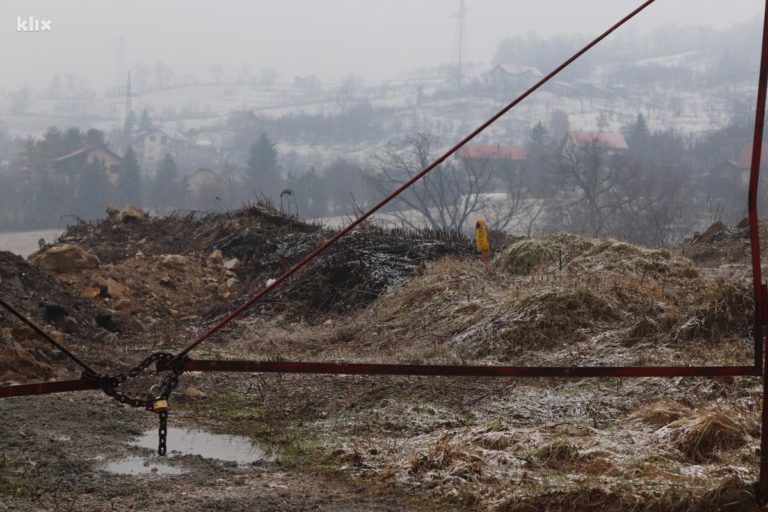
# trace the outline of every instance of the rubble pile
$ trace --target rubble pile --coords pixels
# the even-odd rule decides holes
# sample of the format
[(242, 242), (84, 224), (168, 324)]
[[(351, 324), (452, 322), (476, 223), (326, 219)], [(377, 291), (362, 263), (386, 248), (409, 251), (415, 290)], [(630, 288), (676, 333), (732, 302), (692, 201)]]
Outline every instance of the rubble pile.
[[(208, 308), (205, 318), (210, 319), (227, 311), (299, 261), (333, 234), (319, 226), (288, 217), (264, 205), (255, 205), (225, 214), (196, 214), (133, 218), (128, 223), (115, 213), (99, 223), (81, 223), (70, 228), (60, 238), (60, 242), (77, 246), (95, 254), (101, 262), (111, 265), (107, 272), (116, 272), (126, 279), (132, 268), (139, 274), (154, 275), (156, 280), (200, 280), (199, 288), (216, 293), (205, 293), (197, 299), (209, 298)], [(366, 306), (389, 286), (412, 272), (423, 262), (449, 255), (469, 254), (472, 244), (460, 235), (400, 230), (389, 230), (367, 226), (342, 239), (308, 268), (266, 299), (262, 310), (285, 312), (290, 316), (311, 321), (332, 313), (346, 312)], [(158, 257), (168, 261), (175, 257), (187, 258), (196, 263), (195, 269), (181, 262), (177, 270), (162, 272), (148, 264)], [(200, 312), (187, 309), (184, 315), (194, 315)], [(207, 273), (206, 266), (215, 270)]]

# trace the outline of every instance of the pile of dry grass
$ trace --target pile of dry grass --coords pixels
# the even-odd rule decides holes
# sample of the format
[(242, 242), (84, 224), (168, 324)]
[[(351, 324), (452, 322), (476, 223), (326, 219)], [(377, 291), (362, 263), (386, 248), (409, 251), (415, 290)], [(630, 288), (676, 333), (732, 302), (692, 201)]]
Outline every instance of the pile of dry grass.
[(704, 411), (691, 417), (686, 417), (671, 423), (666, 428), (670, 433), (670, 438), (676, 448), (690, 461), (699, 463), (715, 459), (718, 451), (734, 449), (742, 446), (746, 443), (748, 430), (743, 417), (740, 413), (732, 409), (726, 410), (720, 407), (715, 407)]
[(520, 240), (504, 250), (494, 262), (496, 270), (514, 275), (530, 275), (537, 271), (567, 271), (572, 274), (581, 276), (599, 274), (603, 276), (614, 275), (631, 276), (642, 280), (651, 279), (692, 279), (699, 275), (689, 259), (676, 256), (666, 250), (654, 250), (619, 241), (595, 239), (567, 233), (556, 233), (547, 235)]
[(559, 437), (537, 448), (534, 453), (535, 458), (542, 463), (549, 465), (558, 465), (566, 463), (571, 463), (579, 460), (579, 446), (568, 438)]
[(680, 419), (690, 412), (689, 408), (676, 400), (666, 399), (641, 406), (631, 417), (656, 428), (660, 428)]
[(472, 453), (464, 442), (456, 439), (453, 434), (449, 433), (443, 436), (436, 442), (431, 445), (426, 453), (419, 452), (412, 457), (408, 473), (412, 475), (429, 471), (446, 471), (452, 476), (457, 476), (467, 479), (480, 474), (485, 463), (481, 457)]
[(540, 237), (528, 238), (518, 241), (507, 248), (498, 256), (494, 262), (495, 267), (500, 271), (518, 275), (529, 275), (535, 270), (554, 266), (558, 270), (562, 270), (563, 266), (576, 256), (592, 247), (592, 241), (580, 236), (567, 233), (556, 233)]
[(717, 341), (730, 338), (750, 338), (753, 324), (753, 300), (752, 293), (747, 284), (734, 282), (720, 278), (708, 283), (697, 292), (696, 301), (684, 317), (677, 328), (676, 339), (681, 340), (702, 339), (708, 341)]

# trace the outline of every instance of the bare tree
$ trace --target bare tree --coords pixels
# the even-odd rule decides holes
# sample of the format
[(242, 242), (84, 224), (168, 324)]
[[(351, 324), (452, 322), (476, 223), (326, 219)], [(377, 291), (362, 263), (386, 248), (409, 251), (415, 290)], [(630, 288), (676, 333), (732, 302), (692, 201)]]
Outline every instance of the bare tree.
[(619, 207), (622, 197), (614, 193), (622, 178), (622, 166), (620, 156), (609, 150), (596, 137), (582, 143), (567, 142), (564, 146), (558, 169), (560, 176), (576, 195), (570, 194), (572, 200), (563, 204), (570, 221), (572, 229), (595, 236), (604, 235), (611, 214)]
[[(507, 201), (495, 202), (487, 195), (494, 177), (495, 167), (491, 159), (472, 159), (466, 158), (444, 163), (399, 195), (396, 200), (402, 208), (394, 211), (393, 215), (405, 225), (415, 227), (426, 224), (433, 229), (460, 231), (470, 222), (472, 215), (487, 214), (489, 226), (494, 229), (507, 228), (518, 212), (521, 203), (519, 177), (510, 180), (508, 184), (513, 185), (507, 192)], [(382, 155), (377, 156), (378, 170), (369, 176), (374, 187), (381, 193), (389, 193), (428, 165), (432, 160), (431, 151), (434, 140), (432, 134), (418, 133), (407, 138), (405, 144), (399, 148), (391, 147)]]

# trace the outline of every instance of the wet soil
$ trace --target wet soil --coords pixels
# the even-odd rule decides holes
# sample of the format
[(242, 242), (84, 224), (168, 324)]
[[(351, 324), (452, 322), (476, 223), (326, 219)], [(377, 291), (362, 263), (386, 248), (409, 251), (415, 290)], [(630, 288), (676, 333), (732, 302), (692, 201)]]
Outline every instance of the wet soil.
[[(249, 511), (349, 510), (403, 511), (411, 508), (394, 498), (368, 498), (358, 489), (279, 461), (256, 461), (249, 465), (192, 455), (180, 455), (161, 459), (153, 455), (153, 450), (132, 445), (147, 429), (156, 427), (153, 414), (123, 407), (94, 391), (70, 395), (2, 400), (0, 406), (0, 511), (59, 510), (138, 510), (147, 511), (192, 510)], [(160, 471), (141, 474), (116, 474), (105, 469), (108, 461), (123, 461), (127, 457), (137, 457), (184, 471), (180, 474), (164, 474)], [(191, 415), (174, 414), (173, 423), (192, 422)], [(175, 440), (171, 435), (171, 449)]]

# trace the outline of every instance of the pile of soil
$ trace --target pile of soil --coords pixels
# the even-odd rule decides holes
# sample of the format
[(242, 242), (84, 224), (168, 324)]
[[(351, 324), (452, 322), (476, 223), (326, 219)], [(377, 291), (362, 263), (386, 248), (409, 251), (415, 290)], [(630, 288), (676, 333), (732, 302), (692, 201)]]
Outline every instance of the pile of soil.
[[(683, 253), (699, 265), (711, 267), (732, 263), (750, 264), (751, 254), (748, 219), (746, 218), (734, 226), (727, 226), (718, 221), (709, 226), (702, 234), (697, 233), (683, 243)], [(761, 220), (759, 226), (760, 241), (764, 257), (768, 244), (768, 221)]]
[[(221, 290), (219, 282), (210, 280), (218, 276), (190, 274), (190, 280), (200, 283), (189, 291), (194, 294), (203, 286), (203, 298), (220, 300), (199, 301), (208, 304), (207, 321), (227, 312), (264, 286), (268, 280), (280, 275), (332, 235), (328, 230), (284, 215), (266, 206), (256, 205), (225, 214), (177, 215), (124, 222), (115, 216), (96, 223), (81, 223), (70, 228), (60, 237), (59, 242), (74, 244), (93, 253), (127, 281), (130, 268), (149, 273), (156, 282), (164, 275), (138, 261), (171, 255), (183, 255), (203, 264), (217, 250), (224, 262), (232, 262), (228, 269), (236, 275), (237, 285)], [(465, 255), (471, 252), (471, 242), (460, 235), (418, 231), (390, 230), (366, 226), (342, 239), (298, 276), (266, 300), (260, 311), (285, 312), (292, 318), (312, 321), (325, 319), (327, 315), (352, 311), (366, 306), (388, 287), (414, 271), (424, 262), (450, 255)], [(174, 274), (169, 272), (168, 277), (182, 279), (191, 269), (183, 266)], [(185, 316), (198, 314), (180, 307)]]

